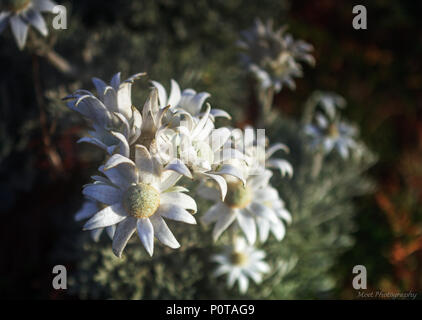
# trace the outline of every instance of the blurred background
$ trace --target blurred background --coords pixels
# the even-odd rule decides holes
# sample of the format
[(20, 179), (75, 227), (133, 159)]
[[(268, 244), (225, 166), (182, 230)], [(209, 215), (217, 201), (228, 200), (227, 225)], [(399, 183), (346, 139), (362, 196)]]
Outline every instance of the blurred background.
[[(355, 199), (357, 229), (353, 233), (354, 245), (338, 256), (329, 271), (337, 281), (329, 297), (343, 299), (357, 298), (351, 284), (353, 265), (364, 264), (368, 272), (368, 289), (395, 292), (422, 292), (422, 39), (420, 15), (422, 4), (415, 1), (294, 1), (280, 0), (242, 1), (238, 0), (194, 1), (160, 0), (154, 1), (62, 1), (68, 12), (68, 30), (55, 30), (51, 28), (46, 43), (76, 68), (74, 74), (63, 74), (29, 48), (19, 51), (8, 27), (0, 36), (0, 212), (2, 221), (0, 225), (0, 298), (72, 299), (78, 296), (65, 291), (56, 291), (51, 286), (53, 265), (65, 264), (71, 273), (76, 266), (75, 258), (64, 253), (72, 238), (65, 238), (67, 234), (80, 232), (80, 226), (73, 221), (73, 216), (82, 204), (81, 186), (87, 182), (102, 157), (89, 146), (75, 143), (87, 128), (79, 116), (67, 110), (61, 98), (79, 88), (93, 90), (90, 78), (97, 77), (107, 80), (120, 70), (125, 78), (134, 73), (146, 71), (151, 79), (158, 80), (168, 87), (170, 78), (176, 79), (183, 88), (192, 87), (199, 91), (211, 92), (211, 105), (230, 111), (239, 127), (253, 122), (257, 107), (240, 64), (236, 42), (240, 31), (250, 27), (255, 17), (272, 18), (277, 26), (287, 24), (293, 36), (311, 43), (315, 47), (316, 68), (305, 67), (303, 78), (297, 80), (295, 92), (285, 88), (275, 98), (276, 106), (284, 116), (299, 118), (306, 98), (316, 89), (338, 92), (347, 99), (346, 117), (360, 126), (362, 139), (379, 158), (368, 174), (377, 184), (376, 192)], [(352, 29), (352, 7), (357, 4), (365, 5), (368, 12), (368, 30)], [(147, 80), (140, 80), (133, 93), (133, 100), (142, 105), (149, 85)], [(53, 15), (45, 15), (50, 26)]]

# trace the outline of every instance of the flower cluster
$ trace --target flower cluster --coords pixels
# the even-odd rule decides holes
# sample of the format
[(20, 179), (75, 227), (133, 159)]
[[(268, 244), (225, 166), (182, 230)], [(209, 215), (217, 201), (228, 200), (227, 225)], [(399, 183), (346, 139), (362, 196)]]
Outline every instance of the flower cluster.
[(19, 49), (23, 49), (25, 45), (27, 37), (29, 25), (31, 25), (37, 29), (44, 37), (48, 35), (48, 29), (44, 20), (41, 14), (43, 12), (53, 12), (53, 10), (56, 5), (53, 1), (49, 0), (4, 0), (2, 3), (0, 15), (0, 33), (4, 30), (8, 23), (10, 22), (11, 29), (18, 45)]
[(329, 153), (333, 150), (337, 151), (343, 159), (348, 158), (351, 150), (355, 150), (360, 149), (356, 140), (358, 131), (356, 127), (342, 120), (338, 110), (344, 108), (346, 104), (344, 98), (336, 94), (330, 93), (317, 92), (311, 96), (308, 102), (309, 107), (313, 110), (314, 120), (305, 126), (305, 133), (310, 137), (310, 145), (312, 149), (322, 151), (324, 155)]
[[(125, 247), (135, 231), (148, 254), (152, 256), (154, 251), (154, 237), (167, 246), (173, 248), (181, 247), (164, 220), (169, 219), (190, 224), (197, 224), (194, 215), (197, 211), (196, 201), (188, 194), (189, 190), (178, 183), (184, 177), (197, 184), (197, 194), (215, 203), (200, 219), (206, 225), (215, 223), (212, 233), (215, 242), (229, 228), (233, 236), (240, 227), (242, 233), (231, 238), (230, 251), (242, 258), (228, 260), (238, 271), (230, 273), (230, 285), (237, 279), (243, 293), (248, 286), (247, 275), (257, 282), (270, 267), (261, 260), (265, 255), (252, 247), (258, 238), (261, 243), (266, 241), (271, 232), (277, 240), (282, 240), (285, 234), (285, 223), (291, 223), (291, 217), (277, 191), (270, 184), (271, 168), (279, 169), (282, 175), (292, 176), (294, 170), (287, 160), (272, 157), (277, 150), (288, 151), (288, 147), (280, 143), (267, 148), (268, 140), (264, 132), (249, 127), (244, 130), (215, 126), (216, 117), (231, 118), (226, 111), (212, 108), (205, 100), (211, 95), (205, 92), (198, 93), (192, 89), (181, 90), (176, 81), (171, 80), (171, 89), (169, 95), (160, 83), (153, 81), (149, 96), (142, 109), (138, 110), (132, 103), (131, 92), (134, 81), (146, 74), (140, 72), (121, 82), (119, 73), (114, 75), (109, 84), (97, 78), (92, 79), (98, 95), (86, 90), (79, 90), (64, 98), (69, 108), (79, 113), (87, 119), (91, 126), (87, 136), (78, 141), (93, 144), (104, 151), (106, 160), (98, 169), (98, 174), (91, 177), (93, 181), (82, 188), (86, 201), (75, 217), (76, 220), (88, 219), (84, 226), (84, 230), (91, 230), (94, 240), (98, 240), (104, 228), (112, 241), (112, 248), (115, 255), (121, 257)], [(221, 266), (217, 274), (229, 269)], [(244, 244), (242, 236), (247, 239), (248, 245)], [(218, 258), (221, 263), (227, 260)]]
[(256, 19), (253, 27), (241, 33), (242, 38), (238, 42), (239, 47), (244, 50), (242, 58), (251, 73), (256, 77), (262, 88), (273, 88), (275, 92), (280, 92), (284, 83), (293, 90), (295, 87), (294, 77), (301, 77), (303, 72), (300, 62), (305, 62), (312, 66), (316, 63), (310, 52), (313, 50), (313, 46), (301, 40), (294, 40), (292, 36), (285, 32), (287, 27), (283, 27), (277, 30), (273, 30), (273, 23), (270, 19), (265, 25), (260, 19)]

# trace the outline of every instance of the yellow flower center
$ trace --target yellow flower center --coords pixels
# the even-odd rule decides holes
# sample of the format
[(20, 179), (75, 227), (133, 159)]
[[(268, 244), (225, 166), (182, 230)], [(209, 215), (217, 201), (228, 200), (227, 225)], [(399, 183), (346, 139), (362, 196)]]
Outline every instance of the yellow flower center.
[(245, 188), (241, 182), (231, 182), (227, 184), (228, 188), (227, 194), (225, 198), (224, 203), (230, 207), (240, 209), (244, 208), (251, 202), (252, 198), (252, 194), (251, 190), (247, 185)]
[(131, 186), (125, 193), (123, 197), (123, 205), (128, 214), (136, 218), (147, 218), (152, 216), (157, 210), (160, 204), (160, 193), (153, 187), (147, 184), (143, 183), (138, 183), (138, 184)]
[(230, 258), (231, 263), (234, 265), (241, 266), (246, 264), (247, 260), (247, 256), (243, 253), (234, 251), (231, 255)]
[(339, 131), (337, 125), (333, 124), (332, 124), (328, 127), (327, 132), (329, 136), (334, 138), (339, 136)]

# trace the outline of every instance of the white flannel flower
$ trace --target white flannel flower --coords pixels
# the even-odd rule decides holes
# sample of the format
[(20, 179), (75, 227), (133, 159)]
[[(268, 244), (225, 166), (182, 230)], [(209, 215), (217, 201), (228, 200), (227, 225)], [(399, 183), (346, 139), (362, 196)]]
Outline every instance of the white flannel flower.
[(120, 74), (116, 74), (112, 80), (110, 86), (106, 85), (103, 81), (95, 78), (93, 80), (98, 92), (99, 98), (95, 97), (91, 92), (84, 90), (79, 90), (63, 99), (70, 100), (67, 104), (69, 108), (80, 113), (92, 122), (93, 130), (88, 132), (89, 136), (81, 138), (78, 142), (87, 142), (95, 145), (101, 148), (110, 154), (119, 153), (127, 157), (129, 156), (130, 146), (137, 144), (141, 144), (156, 151), (157, 147), (157, 143), (164, 142), (158, 138), (164, 132), (169, 129), (162, 125), (162, 120), (168, 108), (160, 109), (158, 105), (157, 89), (152, 90), (142, 110), (142, 114), (131, 104), (131, 86), (134, 80), (145, 74), (139, 73), (120, 83)]
[(286, 26), (277, 30), (273, 30), (273, 23), (270, 19), (265, 25), (260, 19), (256, 19), (253, 27), (241, 33), (242, 39), (237, 43), (245, 52), (242, 56), (244, 62), (260, 83), (264, 89), (272, 87), (277, 92), (281, 90), (284, 83), (288, 85), (291, 89), (295, 89), (294, 77), (301, 77), (303, 72), (299, 61), (305, 62), (313, 66), (316, 62), (310, 52), (314, 49), (311, 45), (301, 40), (296, 41), (290, 34), (285, 33)]
[(53, 12), (53, 8), (57, 5), (53, 1), (49, 0), (2, 0), (0, 16), (0, 33), (4, 30), (9, 22), (11, 27), (12, 32), (16, 40), (18, 47), (22, 50), (25, 45), (27, 37), (29, 25), (31, 25), (37, 29), (44, 37), (48, 35), (48, 29), (44, 20), (41, 14), (43, 12)]
[(212, 233), (215, 242), (225, 230), (235, 222), (239, 226), (249, 243), (252, 244), (256, 241), (257, 233), (257, 224), (260, 235), (260, 240), (265, 241), (268, 236), (268, 231), (272, 232), (278, 241), (282, 240), (285, 234), (285, 227), (280, 218), (289, 222), (291, 218), (287, 210), (285, 210), (276, 190), (268, 186), (269, 180), (272, 176), (272, 172), (268, 170), (262, 170), (261, 174), (249, 176), (244, 186), (240, 181), (233, 180), (227, 183), (228, 187), (227, 194), (223, 202), (220, 200), (219, 195), (215, 188), (202, 184), (198, 189), (198, 193), (201, 197), (216, 202), (203, 216), (200, 220), (206, 225), (215, 223)]
[(170, 164), (167, 167), (191, 178), (195, 177), (201, 179), (213, 179), (219, 187), (222, 201), (226, 195), (227, 189), (226, 176), (232, 176), (244, 182), (243, 173), (244, 170), (240, 162), (235, 165), (229, 162), (234, 159), (242, 159), (243, 155), (237, 150), (232, 148), (227, 143), (231, 135), (231, 131), (224, 127), (215, 129), (213, 121), (209, 119), (211, 107), (207, 104), (206, 110), (202, 116), (196, 118), (187, 113), (184, 114), (184, 120), (180, 122), (180, 126), (176, 128), (173, 136), (169, 138), (167, 146), (170, 145), (166, 153), (160, 153), (165, 162)]
[(338, 152), (343, 159), (347, 159), (351, 150), (357, 148), (357, 143), (355, 139), (358, 133), (357, 128), (340, 120), (338, 116), (332, 117), (334, 118), (324, 116), (321, 112), (317, 112), (315, 117), (316, 123), (314, 124), (309, 124), (305, 126), (305, 132), (311, 139), (311, 148), (316, 149), (321, 148), (326, 155), (334, 149)]
[(119, 154), (114, 154), (107, 162), (102, 171), (112, 183), (96, 183), (85, 186), (83, 192), (85, 196), (109, 206), (95, 214), (84, 226), (85, 231), (116, 225), (116, 229), (113, 239), (112, 248), (115, 255), (120, 258), (128, 241), (136, 230), (141, 241), (147, 252), (152, 256), (154, 245), (154, 236), (165, 245), (174, 248), (181, 247), (163, 219), (166, 218), (191, 224), (196, 224), (195, 219), (188, 210), (195, 214), (197, 210), (195, 201), (189, 196), (183, 193), (187, 189), (180, 187), (174, 186), (181, 176), (176, 172), (163, 170), (162, 166), (157, 158), (149, 153), (145, 146), (135, 145), (135, 162)]
[(243, 238), (236, 238), (234, 246), (228, 246), (222, 254), (213, 255), (211, 260), (219, 264), (213, 275), (217, 277), (227, 273), (227, 285), (231, 288), (237, 280), (240, 293), (245, 294), (249, 285), (249, 278), (253, 280), (256, 284), (262, 283), (262, 274), (268, 273), (270, 269), (269, 265), (263, 260), (265, 257), (265, 252), (261, 250), (258, 250), (252, 246), (249, 246)]
[[(152, 81), (152, 84), (156, 87), (158, 91), (160, 108), (163, 108), (169, 105), (170, 109), (173, 113), (181, 112), (185, 112), (189, 113), (192, 117), (199, 117), (201, 113), (203, 105), (206, 99), (210, 97), (210, 94), (207, 92), (202, 92), (198, 93), (194, 90), (190, 88), (186, 89), (181, 92), (180, 87), (175, 80), (171, 79), (171, 88), (169, 96), (168, 96), (164, 86), (160, 83), (156, 81)], [(232, 118), (226, 111), (219, 109), (211, 109), (209, 114), (213, 117), (224, 117), (230, 119)]]

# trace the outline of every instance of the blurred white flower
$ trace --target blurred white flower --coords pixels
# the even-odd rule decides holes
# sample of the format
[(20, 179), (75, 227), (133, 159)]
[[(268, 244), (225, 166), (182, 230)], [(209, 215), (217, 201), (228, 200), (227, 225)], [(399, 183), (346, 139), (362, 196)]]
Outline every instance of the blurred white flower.
[(109, 205), (95, 214), (84, 226), (85, 231), (116, 225), (116, 229), (113, 239), (112, 249), (115, 255), (120, 258), (128, 241), (136, 230), (141, 241), (147, 252), (152, 256), (154, 245), (154, 236), (162, 243), (172, 248), (179, 248), (179, 244), (163, 219), (166, 218), (191, 224), (196, 224), (195, 219), (188, 210), (195, 214), (197, 210), (195, 201), (189, 196), (183, 193), (186, 189), (174, 186), (180, 177), (178, 173), (168, 170), (163, 170), (162, 166), (157, 158), (151, 155), (145, 146), (135, 145), (135, 162), (119, 154), (113, 155), (106, 163), (102, 171), (112, 183), (99, 182), (85, 186), (82, 193), (88, 198)]
[(294, 40), (290, 34), (285, 33), (286, 27), (283, 27), (277, 30), (273, 30), (273, 22), (269, 19), (265, 25), (260, 19), (256, 19), (253, 27), (241, 33), (241, 38), (238, 42), (239, 47), (244, 50), (242, 57), (244, 63), (248, 66), (249, 70), (253, 73), (264, 89), (272, 87), (277, 92), (281, 90), (284, 83), (294, 90), (295, 84), (293, 77), (302, 77), (302, 67), (299, 62), (302, 61), (314, 66), (315, 62), (314, 57), (309, 53), (313, 50), (313, 46), (301, 40)]
[(305, 132), (311, 139), (311, 149), (322, 149), (325, 154), (329, 153), (334, 149), (338, 152), (343, 159), (345, 159), (349, 157), (350, 150), (356, 149), (358, 144), (355, 140), (357, 136), (358, 132), (357, 128), (340, 120), (339, 116), (332, 117), (323, 115), (321, 112), (317, 112), (315, 116), (315, 123), (309, 124), (305, 126)]
[(257, 226), (260, 233), (260, 240), (263, 241), (267, 240), (269, 230), (273, 233), (277, 240), (282, 240), (285, 234), (285, 227), (280, 218), (289, 222), (291, 218), (279, 197), (277, 191), (269, 186), (269, 180), (272, 176), (272, 172), (268, 170), (262, 170), (261, 174), (249, 176), (244, 186), (240, 181), (233, 180), (227, 183), (228, 187), (227, 194), (223, 202), (220, 200), (219, 195), (215, 188), (205, 183), (198, 188), (198, 193), (201, 197), (217, 202), (202, 216), (201, 221), (206, 225), (215, 223), (212, 233), (215, 242), (225, 230), (236, 221), (249, 243), (252, 244), (256, 241), (257, 231)]
[(212, 255), (211, 260), (219, 264), (213, 275), (216, 277), (227, 274), (227, 284), (231, 289), (236, 281), (238, 282), (239, 290), (242, 294), (245, 294), (249, 286), (249, 278), (258, 284), (262, 282), (262, 274), (268, 273), (270, 269), (269, 265), (262, 260), (265, 258), (265, 252), (261, 250), (258, 250), (252, 246), (248, 246), (246, 242), (243, 238), (236, 238), (234, 246), (227, 246), (225, 250), (222, 254)]
[(120, 80), (120, 73), (116, 73), (112, 79), (110, 85), (106, 85), (102, 80), (93, 77), (93, 82), (97, 90), (98, 98), (88, 90), (78, 90), (63, 99), (68, 100), (67, 105), (69, 108), (79, 113), (92, 123), (93, 130), (88, 132), (89, 136), (81, 138), (78, 142), (87, 142), (96, 145), (110, 154), (119, 153), (127, 157), (129, 150), (129, 146), (135, 142), (141, 133), (142, 117), (139, 111), (132, 105), (131, 98), (131, 88), (133, 81), (144, 75), (144, 73), (139, 73), (134, 75), (122, 82)]
[(53, 1), (49, 0), (2, 0), (0, 7), (3, 11), (0, 12), (0, 33), (4, 30), (9, 22), (11, 27), (12, 32), (16, 40), (19, 49), (23, 49), (25, 45), (27, 37), (29, 25), (31, 25), (37, 29), (44, 37), (48, 35), (48, 28), (41, 14), (43, 12), (53, 12), (53, 8), (57, 5)]

